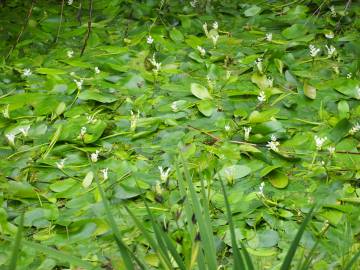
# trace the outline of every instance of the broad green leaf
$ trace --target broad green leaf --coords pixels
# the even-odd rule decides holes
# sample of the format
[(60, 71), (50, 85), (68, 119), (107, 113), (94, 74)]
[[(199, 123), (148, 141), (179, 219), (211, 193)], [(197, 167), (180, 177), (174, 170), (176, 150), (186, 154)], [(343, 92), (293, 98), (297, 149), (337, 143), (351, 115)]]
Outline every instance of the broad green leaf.
[(208, 100), (202, 100), (197, 103), (197, 106), (200, 112), (206, 116), (209, 117), (215, 112), (216, 108), (215, 104), (212, 101)]
[(307, 83), (305, 83), (304, 86), (304, 92), (305, 96), (309, 98), (314, 100), (315, 98), (316, 100), (316, 88), (312, 86)]
[(206, 87), (205, 87), (201, 85), (196, 83), (192, 83), (191, 86), (191, 93), (198, 98), (203, 100), (204, 99), (212, 99), (212, 98)]
[(293, 24), (293, 25), (283, 30), (282, 33), (283, 36), (288, 39), (294, 39), (303, 37), (308, 31), (307, 27), (303, 24)]
[(170, 37), (174, 42), (179, 43), (183, 41), (184, 41), (184, 37), (183, 35), (178, 29), (174, 28), (170, 31)]
[(91, 171), (89, 171), (84, 178), (82, 182), (82, 186), (85, 188), (88, 188), (92, 183), (94, 177), (94, 173)]
[(93, 100), (104, 103), (109, 103), (113, 102), (117, 100), (117, 97), (112, 94), (104, 93), (98, 90), (84, 90), (86, 91), (82, 91), (79, 96), (79, 99), (86, 100)]
[(244, 15), (248, 17), (252, 17), (260, 13), (261, 9), (259, 6), (253, 5), (252, 6), (244, 11)]
[(275, 187), (281, 189), (287, 187), (288, 183), (288, 176), (282, 172), (278, 171), (279, 170), (275, 170), (268, 174), (268, 175), (269, 182)]

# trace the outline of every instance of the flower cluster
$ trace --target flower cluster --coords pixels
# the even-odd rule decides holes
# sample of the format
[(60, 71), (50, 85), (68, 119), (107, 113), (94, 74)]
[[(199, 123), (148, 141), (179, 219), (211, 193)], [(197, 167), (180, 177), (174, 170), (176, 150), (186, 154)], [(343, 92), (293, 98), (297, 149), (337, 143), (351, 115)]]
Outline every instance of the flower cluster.
[(74, 81), (79, 91), (80, 89), (81, 91), (83, 83), (83, 79), (78, 80), (74, 79)]
[(265, 38), (266, 41), (271, 42), (272, 41), (273, 35), (272, 33), (266, 33)]
[(170, 171), (171, 169), (170, 167), (165, 170), (164, 170), (162, 166), (158, 166), (158, 168), (160, 172), (160, 178), (163, 183), (166, 182), (169, 176)]
[(23, 76), (28, 77), (32, 75), (32, 71), (28, 68), (27, 68), (23, 70)]
[(133, 114), (135, 113), (131, 110), (130, 112), (131, 114), (130, 125), (130, 129), (131, 131), (135, 131), (136, 130), (137, 122), (140, 116), (140, 112), (138, 110), (137, 114)]
[(315, 57), (317, 56), (320, 51), (320, 49), (311, 44), (309, 45), (310, 55), (310, 56), (314, 58)]
[(90, 157), (92, 162), (96, 163), (98, 160), (98, 158), (100, 151), (98, 150), (97, 149), (95, 153), (91, 153)]
[(318, 137), (316, 134), (314, 137), (317, 150), (321, 150), (323, 145), (327, 139), (327, 137)]
[(153, 70), (154, 75), (157, 76), (159, 72), (161, 67), (161, 63), (156, 61), (155, 57), (155, 53), (154, 52), (152, 59), (149, 59), (149, 61), (153, 66), (154, 67)]
[(273, 135), (272, 134), (271, 139), (267, 144), (266, 146), (270, 149), (268, 150), (271, 150), (275, 152), (279, 152), (279, 148), (277, 147), (281, 144), (277, 141), (277, 139), (275, 135)]
[(260, 91), (260, 92), (257, 98), (260, 103), (262, 103), (266, 101), (266, 96), (264, 91)]
[(151, 44), (154, 42), (154, 38), (153, 40), (152, 36), (149, 35), (147, 38), (147, 44)]
[(199, 46), (197, 46), (197, 50), (199, 51), (201, 56), (204, 57), (206, 55), (206, 51), (203, 47)]
[(336, 49), (335, 47), (331, 45), (329, 46), (325, 45), (326, 49), (327, 49), (327, 53), (329, 58), (336, 54)]
[(250, 133), (252, 129), (252, 127), (245, 127), (243, 128), (244, 130), (244, 140), (247, 141), (248, 141), (250, 134)]
[(349, 134), (352, 135), (353, 135), (359, 131), (360, 131), (360, 123), (356, 123), (349, 131)]

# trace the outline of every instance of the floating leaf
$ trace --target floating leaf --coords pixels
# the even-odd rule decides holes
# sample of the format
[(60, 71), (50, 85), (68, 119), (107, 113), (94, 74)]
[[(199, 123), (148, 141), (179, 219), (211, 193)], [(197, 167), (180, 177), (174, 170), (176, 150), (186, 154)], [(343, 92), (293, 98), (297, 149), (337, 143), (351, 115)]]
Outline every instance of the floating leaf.
[(79, 99), (86, 100), (93, 100), (104, 103), (110, 103), (115, 101), (118, 99), (112, 94), (104, 93), (97, 90), (86, 90), (82, 92), (81, 92), (79, 96)]
[(306, 83), (304, 85), (304, 92), (305, 96), (306, 96), (311, 99), (315, 99), (316, 97), (316, 88)]
[(268, 176), (269, 182), (275, 187), (280, 189), (285, 188), (288, 184), (288, 176), (283, 173), (277, 170), (275, 170), (268, 174)]
[(248, 17), (251, 17), (256, 15), (260, 13), (261, 9), (259, 6), (253, 5), (251, 7), (244, 11), (244, 15)]
[(84, 178), (82, 182), (82, 184), (84, 188), (88, 188), (91, 185), (94, 178), (94, 173), (91, 171), (89, 171)]
[(192, 83), (191, 86), (191, 93), (195, 96), (200, 99), (212, 99), (212, 98), (206, 87), (205, 87), (201, 85), (196, 83)]
[(196, 104), (200, 112), (206, 116), (209, 117), (215, 112), (216, 108), (215, 104), (212, 101), (208, 100), (202, 100)]

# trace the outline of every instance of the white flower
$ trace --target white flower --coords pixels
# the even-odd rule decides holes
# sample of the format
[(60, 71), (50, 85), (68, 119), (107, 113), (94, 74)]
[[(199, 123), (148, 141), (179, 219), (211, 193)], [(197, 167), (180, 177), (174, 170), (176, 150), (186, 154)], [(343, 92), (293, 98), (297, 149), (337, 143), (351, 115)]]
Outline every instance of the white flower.
[(197, 4), (197, 0), (192, 0), (194, 1), (190, 1), (190, 3), (191, 7), (195, 8)]
[(206, 51), (203, 47), (199, 46), (197, 46), (197, 50), (200, 52), (201, 56), (205, 57), (204, 56), (206, 55)]
[(78, 89), (81, 90), (82, 89), (83, 79), (78, 80), (74, 79), (74, 81)]
[(224, 127), (225, 131), (230, 131), (231, 128), (229, 124), (226, 124)]
[(68, 52), (67, 50), (67, 54), (68, 58), (72, 58), (74, 54), (74, 51), (73, 50), (69, 50)]
[(218, 22), (216, 21), (215, 20), (212, 26), (213, 26), (213, 29), (217, 30), (218, 28)]
[(135, 131), (137, 124), (137, 122), (140, 116), (140, 112), (138, 110), (137, 114), (134, 114), (132, 110), (130, 111), (131, 115), (130, 124), (130, 129), (131, 131)]
[(15, 135), (13, 133), (9, 133), (5, 135), (8, 141), (11, 145), (14, 145), (15, 143)]
[(163, 189), (162, 189), (160, 181), (156, 181), (155, 190), (156, 194), (161, 195), (163, 193)]
[(155, 75), (156, 76), (157, 76), (159, 71), (160, 71), (161, 65), (161, 63), (157, 62), (155, 58), (155, 54), (154, 52), (152, 59), (149, 59), (149, 62), (153, 65), (154, 69), (153, 67), (153, 71)]
[(207, 23), (205, 22), (203, 25), (203, 29), (206, 36), (210, 35), (209, 34), (207, 27)]
[(330, 8), (330, 12), (332, 17), (336, 17), (337, 14), (336, 13), (334, 6), (331, 6)]
[(320, 49), (315, 47), (315, 46), (311, 44), (309, 45), (310, 55), (312, 57), (316, 57), (317, 55), (320, 51)]
[(73, 4), (73, 0), (68, 0), (68, 3), (66, 4), (71, 5)]
[(65, 165), (65, 160), (67, 159), (63, 158), (65, 159), (62, 159), (58, 162), (56, 162), (56, 165), (58, 169), (62, 170), (63, 169)]
[(88, 115), (87, 118), (87, 122), (88, 124), (92, 124), (96, 123), (97, 119), (95, 119), (95, 115)]
[(259, 187), (259, 193), (258, 191), (259, 195), (260, 195), (264, 197), (264, 191), (265, 183), (263, 182), (262, 181)]
[(266, 33), (265, 37), (266, 41), (267, 41), (271, 42), (272, 40), (272, 33)]
[(346, 75), (347, 79), (351, 79), (352, 77), (352, 73), (351, 72)]
[(253, 127), (245, 127), (243, 128), (244, 130), (244, 140), (247, 141), (248, 141), (252, 128)]
[(316, 145), (317, 150), (321, 150), (322, 147), (324, 143), (327, 139), (327, 137), (322, 137), (324, 138), (318, 137), (316, 134), (314, 137)]
[(264, 91), (260, 91), (260, 92), (257, 98), (260, 103), (262, 103), (266, 101), (266, 96)]
[(24, 69), (23, 72), (23, 76), (28, 77), (32, 75), (32, 74), (31, 70), (27, 68), (28, 69)]
[(333, 39), (334, 38), (334, 34), (331, 30), (330, 32), (325, 33), (325, 37), (328, 39)]
[(226, 80), (229, 80), (232, 73), (230, 70), (227, 70), (226, 73), (226, 78), (225, 76)]
[(108, 178), (108, 168), (105, 168), (99, 171), (102, 173), (104, 181), (105, 180), (109, 179)]
[(213, 90), (215, 88), (216, 84), (215, 80), (212, 80), (208, 74), (206, 78), (207, 79), (207, 83), (210, 90)]
[(213, 46), (216, 47), (219, 37), (219, 36), (216, 32), (216, 34), (211, 35), (212, 43), (213, 41)]
[(360, 131), (360, 123), (356, 123), (349, 131), (349, 134), (352, 135), (353, 135), (359, 131)]
[(333, 155), (334, 154), (336, 149), (335, 148), (334, 146), (330, 146), (326, 149), (328, 149), (330, 155)]
[(262, 64), (263, 59), (261, 58), (257, 58), (255, 61), (255, 65), (256, 65), (260, 73), (262, 73), (263, 69)]
[(91, 153), (90, 157), (92, 162), (96, 163), (98, 160), (98, 156), (100, 152), (99, 150), (95, 150), (97, 151), (95, 153)]
[(9, 112), (9, 105), (8, 103), (2, 111), (2, 115), (3, 113), (4, 118), (9, 118), (10, 117)]
[(272, 88), (273, 86), (273, 78), (269, 76), (267, 78), (267, 83), (268, 87)]
[(153, 40), (152, 36), (149, 35), (147, 38), (147, 44), (151, 44), (154, 42), (154, 38)]
[(80, 133), (80, 137), (84, 137), (87, 131), (87, 129), (84, 125), (83, 127), (81, 127)]
[(160, 172), (160, 178), (162, 182), (166, 182), (169, 176), (170, 170), (171, 170), (170, 166), (169, 168), (166, 169), (168, 170), (164, 170), (162, 166), (158, 166), (158, 168)]
[(75, 76), (75, 72), (70, 72), (71, 77), (72, 76)]
[(277, 139), (275, 135), (271, 135), (271, 141), (268, 142), (266, 146), (271, 150), (273, 150), (275, 152), (279, 152), (279, 148), (277, 147), (281, 144), (277, 141)]
[(335, 47), (331, 45), (329, 46), (325, 45), (325, 46), (327, 50), (328, 57), (332, 57), (336, 52), (336, 48)]
[(99, 74), (101, 72), (99, 68), (97, 66), (94, 68), (94, 72), (97, 74)]
[(28, 132), (30, 128), (30, 126), (25, 126), (27, 127), (23, 127), (18, 130), (23, 134), (24, 137), (25, 135), (25, 138), (28, 134)]

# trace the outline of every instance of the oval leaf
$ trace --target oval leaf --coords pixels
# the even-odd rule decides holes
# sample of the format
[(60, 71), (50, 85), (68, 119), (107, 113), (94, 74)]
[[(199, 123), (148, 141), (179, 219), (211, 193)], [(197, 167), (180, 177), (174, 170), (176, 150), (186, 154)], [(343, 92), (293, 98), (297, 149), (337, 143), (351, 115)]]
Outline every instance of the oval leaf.
[(192, 83), (191, 86), (191, 93), (195, 96), (200, 99), (212, 99), (212, 98), (206, 87), (205, 87), (201, 85), (196, 83)]
[(91, 171), (89, 172), (88, 172), (83, 180), (82, 184), (84, 188), (88, 188), (92, 183), (94, 176), (93, 172)]

